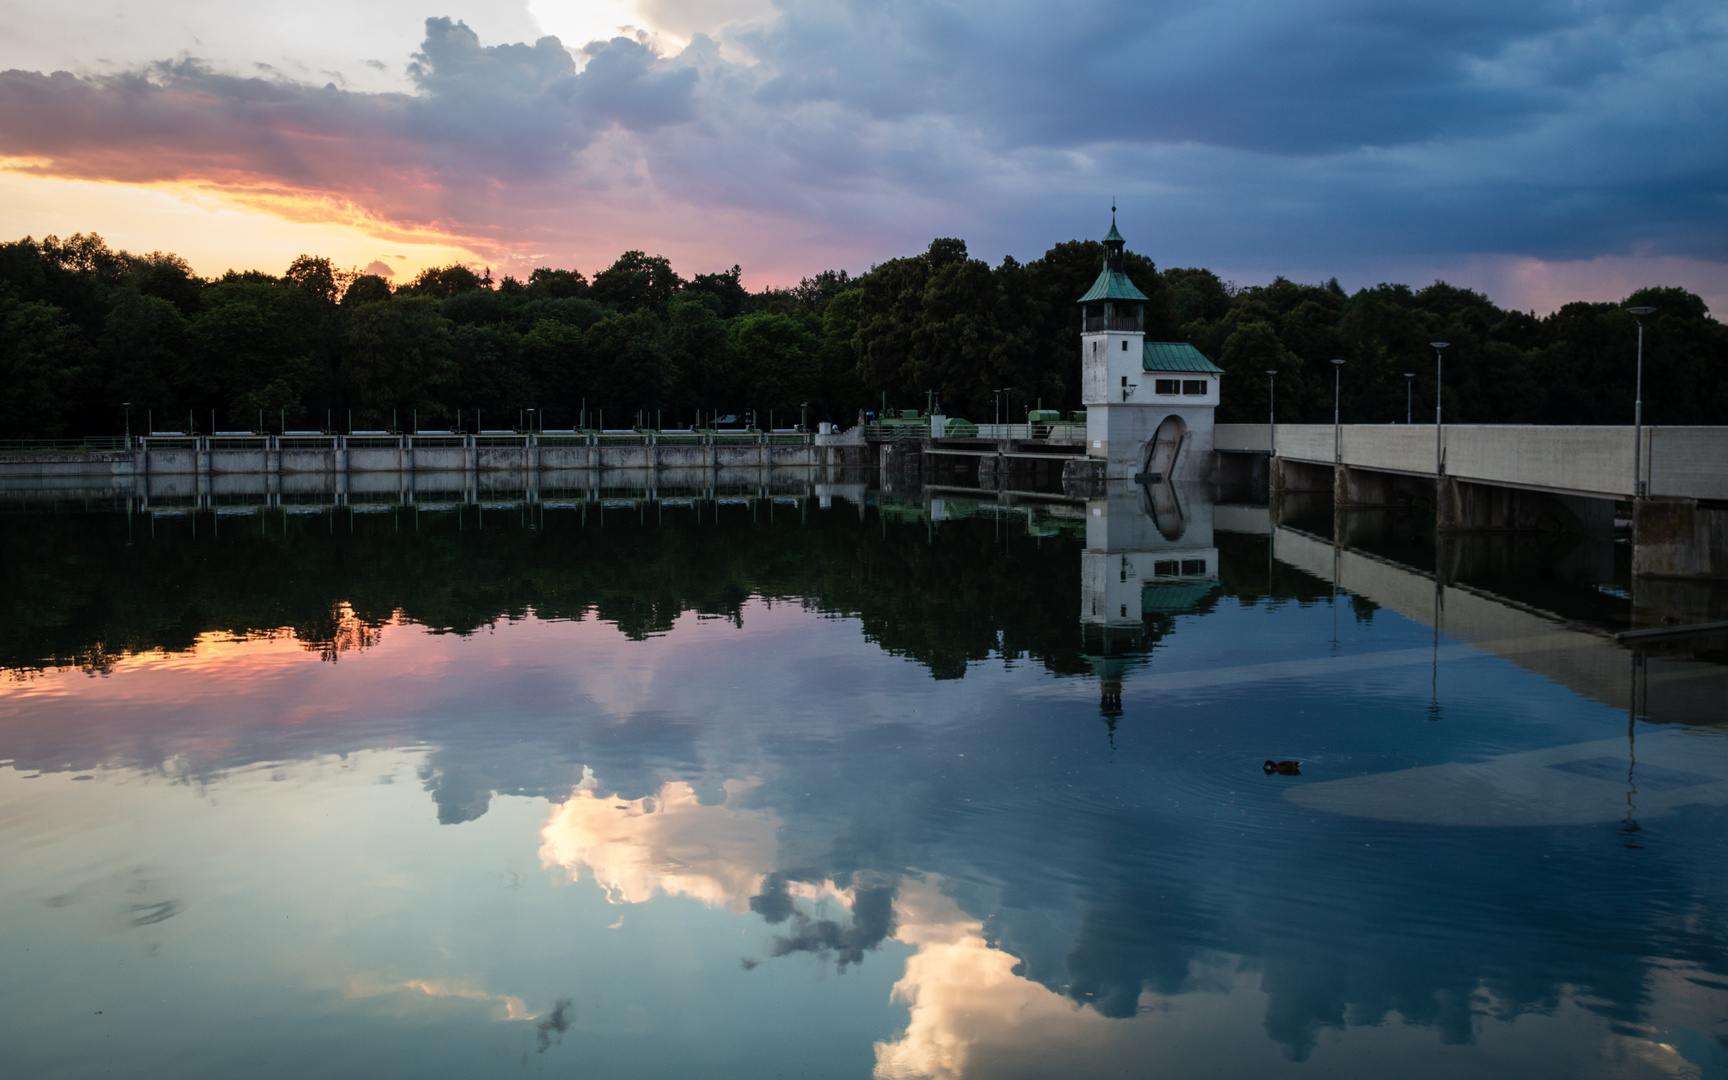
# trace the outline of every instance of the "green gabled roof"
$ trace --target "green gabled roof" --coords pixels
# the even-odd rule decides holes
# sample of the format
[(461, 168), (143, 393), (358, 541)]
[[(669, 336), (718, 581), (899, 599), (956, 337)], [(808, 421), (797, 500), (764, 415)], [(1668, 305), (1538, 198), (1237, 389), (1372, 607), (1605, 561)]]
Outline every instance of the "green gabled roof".
[(1219, 585), (1215, 580), (1191, 583), (1149, 584), (1142, 586), (1142, 613), (1180, 614), (1192, 611)]
[(1158, 342), (1146, 341), (1143, 345), (1143, 371), (1176, 372), (1223, 373), (1223, 369), (1212, 363), (1191, 344), (1184, 342)]
[(1112, 242), (1125, 243), (1124, 239), (1118, 232), (1115, 221), (1113, 216), (1110, 230), (1103, 242), (1108, 243)]
[(1087, 293), (1080, 298), (1076, 303), (1085, 303), (1103, 300), (1120, 300), (1145, 301), (1149, 298), (1135, 287), (1125, 274), (1106, 267), (1101, 273)]

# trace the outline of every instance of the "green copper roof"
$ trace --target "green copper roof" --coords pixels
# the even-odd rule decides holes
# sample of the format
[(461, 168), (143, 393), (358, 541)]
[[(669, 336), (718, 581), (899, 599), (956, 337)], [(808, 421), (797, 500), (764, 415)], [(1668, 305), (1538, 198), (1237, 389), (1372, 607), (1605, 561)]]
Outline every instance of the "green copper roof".
[(1076, 303), (1085, 303), (1104, 300), (1121, 300), (1144, 301), (1148, 299), (1141, 291), (1137, 289), (1124, 273), (1106, 267), (1101, 273), (1087, 293), (1080, 298)]
[(1113, 217), (1110, 230), (1103, 242), (1108, 243), (1112, 242), (1125, 243), (1124, 239), (1119, 233)]
[(1158, 342), (1146, 341), (1143, 345), (1143, 370), (1159, 372), (1180, 372), (1223, 373), (1223, 369), (1215, 365), (1188, 342)]
[(1142, 585), (1142, 613), (1182, 614), (1194, 610), (1219, 584), (1214, 581), (1190, 583)]

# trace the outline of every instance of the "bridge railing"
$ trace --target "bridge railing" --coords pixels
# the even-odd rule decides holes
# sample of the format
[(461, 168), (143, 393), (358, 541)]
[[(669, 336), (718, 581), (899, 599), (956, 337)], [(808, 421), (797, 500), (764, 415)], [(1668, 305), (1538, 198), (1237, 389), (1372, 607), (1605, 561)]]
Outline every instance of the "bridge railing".
[(51, 454), (116, 452), (126, 450), (126, 439), (122, 436), (107, 437), (92, 437), (80, 439), (42, 440), (24, 440), (14, 439), (0, 440), (0, 454)]
[[(1614, 498), (1631, 498), (1634, 484), (1634, 429), (1627, 425), (1447, 425), (1440, 443), (1447, 475), (1465, 481)], [(1728, 499), (1728, 427), (1645, 427), (1638, 459), (1648, 495), (1681, 498)], [(1436, 438), (1434, 425), (1345, 425), (1339, 431), (1343, 464), (1364, 469), (1432, 476), (1436, 470)], [(1334, 427), (1329, 424), (1278, 424), (1275, 433), (1277, 456), (1326, 466), (1334, 462)], [(1268, 425), (1223, 424), (1214, 430), (1214, 447), (1221, 452), (1267, 452)]]

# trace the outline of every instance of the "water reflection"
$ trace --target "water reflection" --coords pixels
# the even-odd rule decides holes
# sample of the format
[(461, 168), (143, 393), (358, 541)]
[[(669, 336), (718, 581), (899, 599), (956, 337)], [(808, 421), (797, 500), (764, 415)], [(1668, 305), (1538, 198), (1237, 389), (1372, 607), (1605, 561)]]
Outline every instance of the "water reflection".
[[(1289, 1065), (1415, 1075), (1718, 1075), (1728, 1063), (1728, 930), (1717, 844), (1728, 794), (1719, 666), (1695, 652), (1650, 656), (1640, 672), (1612, 641), (1413, 565), (1275, 523), (1264, 507), (1215, 503), (1207, 489), (1121, 485), (1081, 499), (1020, 502), (866, 491), (636, 497), (453, 511), (153, 518), (155, 535), (116, 512), (17, 513), (0, 530), (11, 562), (0, 712), (0, 841), (9, 869), (0, 906), (0, 1032), (30, 1073), (327, 1071), (357, 1059), (375, 1073), (519, 1071), (529, 1059), (616, 1076), (826, 1071), (859, 1076), (1262, 1075)], [(126, 1058), (84, 1037), (96, 1011), (123, 1036)], [(1638, 848), (1623, 840), (1634, 747)], [(1302, 758), (1302, 777), (1265, 776), (1266, 757)]]

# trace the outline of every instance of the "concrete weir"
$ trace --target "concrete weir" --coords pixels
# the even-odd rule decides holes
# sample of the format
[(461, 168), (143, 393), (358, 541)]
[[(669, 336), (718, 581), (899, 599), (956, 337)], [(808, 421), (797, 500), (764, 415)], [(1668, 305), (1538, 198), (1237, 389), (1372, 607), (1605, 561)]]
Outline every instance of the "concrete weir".
[(1216, 426), (1214, 440), (1220, 476), (1247, 480), (1276, 497), (1329, 495), (1336, 510), (1419, 505), (1433, 507), (1436, 528), (1442, 532), (1533, 531), (1554, 528), (1612, 530), (1617, 516), (1630, 520), (1634, 574), (1645, 577), (1728, 578), (1728, 427), (1644, 427), (1505, 425), (1431, 425), (1228, 424)]

